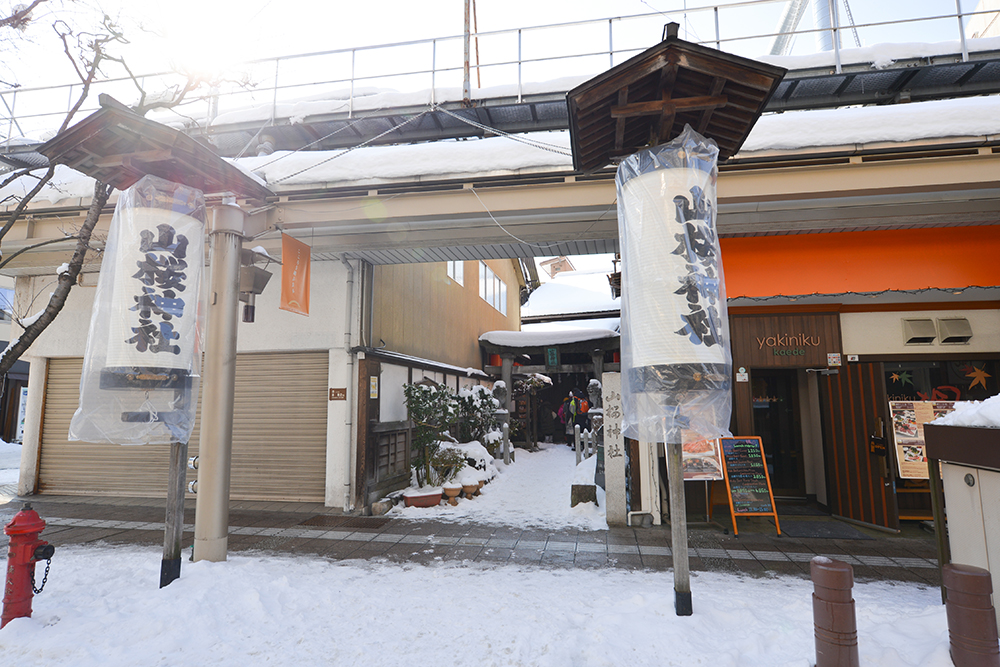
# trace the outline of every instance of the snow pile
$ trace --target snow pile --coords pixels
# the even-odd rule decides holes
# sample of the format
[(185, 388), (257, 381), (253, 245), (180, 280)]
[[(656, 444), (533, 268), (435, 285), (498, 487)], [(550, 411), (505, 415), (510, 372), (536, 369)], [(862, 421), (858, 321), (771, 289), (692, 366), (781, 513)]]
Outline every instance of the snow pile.
[(494, 458), (484, 446), (478, 441), (457, 444), (451, 443), (445, 443), (445, 447), (461, 452), (469, 463), (459, 473), (456, 481), (462, 484), (478, 483), (480, 480), (488, 482), (496, 478), (499, 472), (494, 462)]
[[(495, 465), (500, 473), (492, 482), (483, 486), (480, 496), (473, 499), (459, 499), (457, 506), (443, 505), (431, 508), (421, 508), (397, 506), (391, 511), (391, 515), (415, 519), (428, 519), (460, 522), (470, 520), (482, 523), (551, 529), (574, 527), (585, 530), (607, 530), (604, 507), (588, 503), (570, 507), (571, 487), (576, 476), (575, 452), (567, 446), (540, 442), (538, 453), (516, 448), (515, 461), (508, 467), (498, 460)], [(593, 470), (590, 479), (593, 484)]]
[(943, 100), (885, 106), (857, 107), (821, 110), (795, 111), (761, 116), (740, 150), (739, 157), (755, 151), (800, 149), (808, 147), (833, 146), (886, 142), (901, 142), (944, 137), (981, 137), (1000, 133), (1000, 96), (985, 96), (972, 98)]
[[(329, 183), (341, 188), (345, 183), (360, 184), (379, 184), (404, 179), (408, 181), (464, 177), (469, 174), (488, 176), (572, 169), (572, 159), (569, 153), (569, 132), (532, 132), (530, 140), (553, 146), (558, 152), (544, 150), (502, 137), (465, 141), (439, 141), (427, 143), (364, 148), (352, 151), (305, 151), (294, 153), (283, 151), (264, 156), (243, 158), (235, 162), (264, 178), (268, 184), (282, 186)], [(340, 156), (332, 160), (334, 155), (341, 152)]]
[(1000, 394), (982, 401), (959, 401), (954, 403), (954, 411), (929, 422), (938, 425), (981, 427), (1000, 428)]
[[(459, 661), (496, 666), (728, 665), (746, 667), (805, 667), (815, 662), (811, 581), (795, 578), (748, 578), (718, 573), (692, 573), (693, 616), (676, 617), (672, 576), (661, 572), (631, 572), (613, 569), (560, 569), (449, 563), (427, 566), (360, 561), (340, 563), (320, 558), (238, 554), (221, 563), (184, 561), (181, 578), (165, 588), (157, 589), (161, 554), (154, 548), (69, 547), (58, 550), (44, 594), (35, 597), (33, 617), (14, 619), (0, 633), (2, 664), (24, 667), (134, 667), (150, 665), (212, 665), (216, 667), (334, 665), (367, 667), (452, 664)], [(911, 584), (866, 583), (855, 585), (860, 663), (882, 667), (949, 667), (947, 620), (938, 589)]]
[(586, 458), (577, 465), (574, 474), (572, 483), (575, 485), (595, 485), (595, 479), (597, 457), (595, 455)]
[[(962, 53), (962, 44), (957, 40), (930, 43), (920, 42), (882, 43), (858, 48), (840, 49), (839, 54), (842, 65), (857, 64), (869, 64), (875, 69), (883, 69), (890, 66), (897, 61)], [(787, 56), (759, 55), (753, 59), (793, 70), (834, 67), (836, 55), (833, 51), (821, 51), (812, 54)], [(996, 50), (1000, 48), (1000, 37), (969, 39), (967, 45), (969, 52)]]

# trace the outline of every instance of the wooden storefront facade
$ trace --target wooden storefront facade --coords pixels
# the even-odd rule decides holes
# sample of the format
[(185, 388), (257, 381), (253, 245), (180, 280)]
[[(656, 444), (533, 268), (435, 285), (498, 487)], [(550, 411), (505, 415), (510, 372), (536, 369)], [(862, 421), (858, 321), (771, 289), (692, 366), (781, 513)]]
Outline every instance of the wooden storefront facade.
[[(924, 480), (901, 479), (892, 440), (889, 400), (972, 400), (997, 392), (998, 354), (994, 351), (975, 352), (965, 347), (908, 347), (904, 353), (849, 353), (866, 348), (858, 340), (875, 339), (870, 348), (890, 348), (886, 340), (900, 335), (879, 325), (886, 313), (854, 312), (845, 320), (849, 307), (833, 305), (812, 308), (768, 307), (731, 308), (730, 319), (734, 375), (733, 434), (761, 436), (775, 494), (787, 501), (814, 501), (833, 515), (887, 530), (899, 530), (901, 520), (930, 518), (930, 507)], [(913, 373), (905, 396), (897, 386), (888, 387), (890, 378), (908, 378), (907, 371)], [(955, 378), (970, 369), (969, 378), (979, 378), (981, 388), (969, 387), (977, 380), (968, 378), (962, 386)], [(997, 310), (976, 305), (975, 309), (995, 319)], [(873, 445), (874, 438), (886, 438), (887, 448)]]

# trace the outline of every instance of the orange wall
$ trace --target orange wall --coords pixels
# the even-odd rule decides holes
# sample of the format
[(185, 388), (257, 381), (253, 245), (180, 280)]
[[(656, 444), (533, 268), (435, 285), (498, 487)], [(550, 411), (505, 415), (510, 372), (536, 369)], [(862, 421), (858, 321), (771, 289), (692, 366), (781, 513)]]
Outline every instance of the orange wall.
[(976, 226), (754, 237), (722, 238), (721, 245), (727, 297), (820, 294), (937, 288), (956, 288), (1000, 285), (1000, 226)]

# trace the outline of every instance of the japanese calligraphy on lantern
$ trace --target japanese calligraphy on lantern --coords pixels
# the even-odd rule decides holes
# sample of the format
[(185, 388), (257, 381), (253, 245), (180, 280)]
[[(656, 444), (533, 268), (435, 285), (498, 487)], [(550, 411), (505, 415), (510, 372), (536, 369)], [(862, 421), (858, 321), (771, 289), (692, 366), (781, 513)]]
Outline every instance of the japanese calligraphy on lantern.
[(634, 324), (631, 330), (635, 367), (669, 363), (721, 363), (724, 359), (722, 321), (720, 311), (720, 281), (718, 239), (711, 223), (711, 204), (705, 195), (709, 188), (714, 192), (709, 173), (693, 169), (661, 169), (644, 174), (626, 182), (623, 188), (639, 219), (646, 221), (640, 233), (632, 233), (627, 237), (625, 255), (630, 258), (629, 271), (623, 273), (623, 295)]
[(81, 382), (80, 404), (71, 422), (69, 439), (126, 444), (164, 443), (188, 438), (193, 428), (200, 357), (199, 303), (205, 244), (205, 204), (201, 191), (148, 175), (120, 195), (110, 229), (95, 296)]
[[(112, 291), (108, 298), (109, 322), (105, 368), (129, 367), (191, 370), (196, 342), (194, 334), (197, 302), (199, 294), (204, 243), (204, 206), (199, 192), (187, 188), (175, 199), (173, 189), (156, 189), (147, 183), (146, 187), (133, 186), (123, 197), (133, 199), (128, 215), (120, 215), (113, 260), (115, 268)], [(196, 253), (193, 262), (188, 259), (191, 252)]]
[(728, 435), (731, 407), (731, 360), (722, 259), (715, 225), (718, 146), (687, 126), (675, 140), (631, 155), (620, 164), (616, 176), (620, 244), (622, 249), (622, 389), (624, 413), (623, 426), (626, 436), (646, 442), (666, 442), (668, 437), (693, 442)]

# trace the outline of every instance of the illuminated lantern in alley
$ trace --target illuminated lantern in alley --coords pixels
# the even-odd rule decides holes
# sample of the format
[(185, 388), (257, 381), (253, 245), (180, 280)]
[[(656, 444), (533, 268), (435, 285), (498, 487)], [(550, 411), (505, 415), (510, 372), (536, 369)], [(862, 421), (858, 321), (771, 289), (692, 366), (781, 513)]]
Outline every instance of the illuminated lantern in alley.
[(94, 302), (80, 386), (80, 403), (70, 425), (70, 440), (132, 444), (187, 442), (194, 424), (201, 346), (199, 303), (204, 259), (206, 210), (202, 191), (147, 175), (120, 196), (112, 219)]
[(672, 142), (634, 153), (620, 164), (616, 178), (622, 265), (622, 391), (625, 435), (646, 442), (667, 442), (668, 432), (685, 442), (727, 436), (731, 412), (731, 354), (721, 254), (716, 229), (717, 146), (688, 127)]

